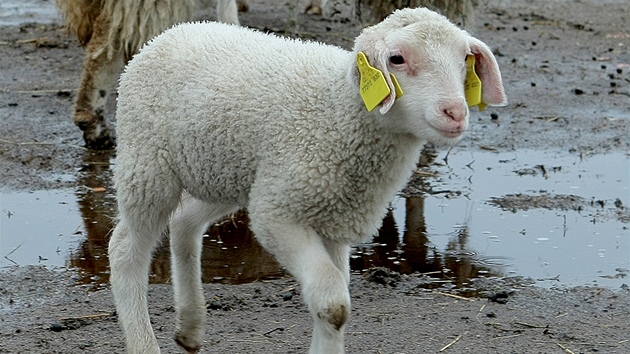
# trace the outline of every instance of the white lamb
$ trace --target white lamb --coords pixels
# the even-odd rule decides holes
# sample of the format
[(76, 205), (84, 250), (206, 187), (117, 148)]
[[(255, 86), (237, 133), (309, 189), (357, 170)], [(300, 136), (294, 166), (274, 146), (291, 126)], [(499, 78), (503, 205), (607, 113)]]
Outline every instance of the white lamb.
[[(491, 105), (507, 104), (497, 63), (488, 47), (434, 12), (420, 8), (397, 11), (379, 24), (365, 29), (355, 41), (354, 52), (318, 43), (287, 39), (221, 23), (197, 23), (178, 25), (149, 42), (129, 64), (120, 81), (117, 132), (119, 140), (115, 177), (120, 217), (109, 245), (112, 288), (129, 353), (159, 353), (147, 310), (148, 272), (153, 252), (170, 220), (170, 240), (177, 323), (176, 342), (188, 352), (195, 352), (201, 347), (206, 313), (200, 274), (201, 237), (209, 224), (241, 208), (247, 208), (255, 236), (299, 282), (314, 323), (310, 353), (344, 353), (344, 330), (350, 314), (348, 246), (374, 235), (394, 194), (408, 182), (424, 142), (455, 144), (467, 128), (469, 112), (464, 91), (467, 55), (476, 57), (476, 69), (483, 83), (483, 101)], [(369, 113), (361, 98), (357, 53), (364, 53), (371, 65), (382, 71), (390, 91), (375, 111)], [(394, 73), (405, 95), (398, 97), (390, 73)]]

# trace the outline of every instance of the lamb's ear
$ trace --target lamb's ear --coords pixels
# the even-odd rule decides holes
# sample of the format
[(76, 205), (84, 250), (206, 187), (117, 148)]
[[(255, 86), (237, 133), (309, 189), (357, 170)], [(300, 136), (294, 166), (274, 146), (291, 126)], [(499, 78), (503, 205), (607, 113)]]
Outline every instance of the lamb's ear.
[[(364, 48), (360, 50), (355, 50), (355, 55), (357, 55), (359, 51), (363, 52), (366, 56), (368, 61), (371, 66), (381, 71), (390, 90), (390, 94), (380, 103), (380, 113), (383, 114), (387, 113), (393, 105), (396, 99), (396, 90), (388, 69), (388, 64), (390, 53), (390, 51), (384, 41), (377, 41), (372, 43), (368, 48)], [(360, 74), (358, 68), (355, 66), (355, 83), (360, 86)]]
[(470, 50), (473, 55), (475, 55), (475, 70), (482, 82), (482, 101), (491, 106), (503, 106), (507, 105), (507, 98), (505, 94), (500, 71), (496, 59), (487, 45), (476, 38), (470, 37)]

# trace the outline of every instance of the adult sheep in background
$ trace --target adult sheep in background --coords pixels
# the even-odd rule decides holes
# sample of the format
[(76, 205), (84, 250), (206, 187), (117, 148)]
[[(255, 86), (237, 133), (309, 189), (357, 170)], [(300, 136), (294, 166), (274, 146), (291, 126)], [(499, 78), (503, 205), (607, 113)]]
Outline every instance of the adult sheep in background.
[[(87, 50), (81, 81), (75, 100), (73, 111), (73, 121), (83, 132), (83, 137), (87, 147), (95, 149), (109, 149), (114, 147), (115, 139), (105, 119), (105, 106), (109, 96), (115, 89), (120, 72), (131, 57), (149, 40), (175, 24), (192, 20), (196, 10), (205, 0), (56, 0), (70, 32), (76, 34), (80, 42)], [(217, 0), (217, 20), (226, 23), (239, 24), (237, 8), (246, 11), (249, 6), (249, 0)], [(306, 12), (320, 15), (326, 0), (313, 0)]]
[[(119, 139), (115, 177), (120, 218), (109, 244), (112, 290), (129, 353), (159, 353), (147, 310), (148, 274), (152, 253), (169, 224), (176, 317), (176, 342), (190, 353), (201, 348), (206, 313), (200, 274), (201, 238), (209, 224), (241, 208), (248, 209), (252, 230), (261, 244), (300, 282), (301, 292), (314, 321), (310, 353), (344, 353), (344, 330), (350, 314), (349, 247), (375, 234), (391, 200), (410, 178), (424, 143), (455, 144), (467, 128), (469, 114), (464, 89), (467, 56), (474, 57), (483, 85), (482, 100), (491, 105), (507, 104), (499, 68), (489, 48), (436, 13), (423, 8), (399, 10), (380, 23), (366, 29), (356, 38), (353, 52), (314, 42), (303, 42), (218, 23), (193, 23), (176, 26), (151, 41), (127, 66), (119, 87), (117, 135)], [(373, 111), (367, 111), (361, 96), (361, 77), (357, 63), (358, 53), (363, 53), (369, 63), (383, 74), (386, 90)], [(404, 95), (400, 97), (391, 74), (395, 74)]]
[(395, 10), (402, 8), (423, 6), (439, 12), (443, 14), (453, 22), (459, 23), (463, 26), (468, 26), (473, 22), (474, 16), (474, 8), (479, 5), (479, 0), (356, 0), (355, 6), (359, 16), (363, 18), (362, 13), (364, 8), (369, 14), (368, 18), (373, 22), (379, 22)]

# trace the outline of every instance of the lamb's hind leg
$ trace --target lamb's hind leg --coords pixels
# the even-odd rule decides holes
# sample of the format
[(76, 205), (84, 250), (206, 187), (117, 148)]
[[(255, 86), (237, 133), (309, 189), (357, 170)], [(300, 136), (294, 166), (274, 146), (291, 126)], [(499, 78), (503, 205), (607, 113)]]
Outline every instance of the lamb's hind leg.
[(201, 280), (201, 265), (200, 261), (201, 255), (202, 236), (210, 224), (224, 216), (237, 211), (238, 207), (231, 205), (208, 204), (184, 194), (180, 206), (173, 216), (170, 223), (170, 233), (171, 263), (177, 323), (175, 340), (182, 348), (191, 353), (197, 352), (201, 346), (202, 342), (206, 314), (204, 297)]
[[(115, 140), (107, 124), (104, 113), (106, 103), (110, 94), (115, 88), (119, 75), (125, 64), (124, 54), (114, 49), (113, 53), (107, 53), (109, 20), (102, 15), (96, 19), (92, 36), (87, 46), (87, 53), (80, 85), (77, 93), (73, 115), (74, 123), (82, 130), (85, 143), (88, 148), (97, 149), (110, 149), (114, 147)], [(117, 48), (117, 43), (113, 43), (113, 48)]]
[[(344, 352), (344, 330), (350, 314), (350, 298), (345, 270), (340, 270), (336, 265), (340, 260), (344, 251), (333, 244), (325, 245), (325, 241), (312, 228), (290, 223), (272, 223), (269, 219), (260, 221), (255, 214), (250, 214), (252, 229), (263, 246), (273, 254), (279, 262), (297, 278), (301, 285), (304, 300), (308, 307), (314, 321), (313, 335), (310, 350), (310, 354), (336, 354)], [(333, 261), (331, 251), (334, 247), (338, 259)]]

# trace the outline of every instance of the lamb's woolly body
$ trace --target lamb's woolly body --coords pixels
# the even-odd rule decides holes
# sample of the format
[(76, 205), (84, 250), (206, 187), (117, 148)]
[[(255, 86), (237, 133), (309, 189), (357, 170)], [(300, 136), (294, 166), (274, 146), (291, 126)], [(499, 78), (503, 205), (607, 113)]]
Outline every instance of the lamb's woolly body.
[[(196, 198), (210, 202), (233, 203), (241, 207), (256, 208), (264, 207), (277, 216), (297, 218), (296, 222), (314, 227), (323, 237), (346, 242), (356, 242), (375, 233), (390, 198), (408, 179), (423, 142), (415, 137), (387, 133), (377, 121), (377, 116), (366, 111), (356, 88), (351, 85), (347, 70), (355, 59), (351, 52), (317, 43), (288, 40), (233, 26), (207, 22), (177, 26), (152, 41), (129, 65), (120, 85), (118, 132), (121, 148), (118, 153), (117, 169), (125, 171), (136, 166), (151, 166), (158, 162), (169, 165), (159, 167), (169, 175), (155, 176), (156, 181), (178, 179), (182, 187)], [(128, 188), (145, 188), (116, 178), (121, 196), (137, 194), (126, 192)], [(141, 156), (127, 156), (127, 147), (143, 151)], [(154, 191), (162, 194), (164, 187), (155, 185)], [(149, 169), (140, 172), (152, 175), (156, 173)]]

